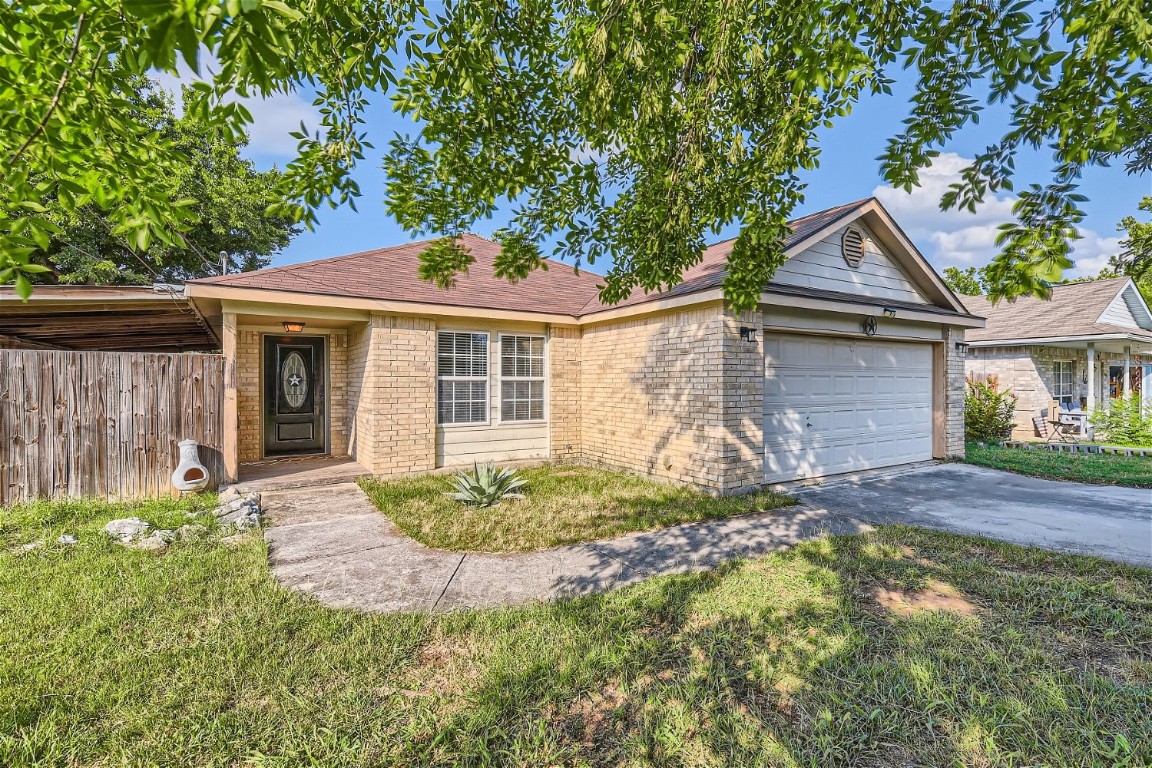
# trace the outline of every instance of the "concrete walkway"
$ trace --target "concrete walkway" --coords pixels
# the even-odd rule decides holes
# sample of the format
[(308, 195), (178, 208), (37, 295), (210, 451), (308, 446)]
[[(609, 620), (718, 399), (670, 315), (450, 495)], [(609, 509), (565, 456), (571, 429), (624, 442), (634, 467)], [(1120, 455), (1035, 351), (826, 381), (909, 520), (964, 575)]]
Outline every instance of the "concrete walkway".
[(945, 464), (906, 470), (898, 470), (814, 487), (789, 489), (806, 505), (875, 524), (903, 524), (981, 536), (1060, 551), (1092, 555), (1152, 567), (1152, 490), (1047, 480), (963, 464)]
[(426, 548), (406, 536), (378, 511), (355, 483), (263, 492), (261, 502), (272, 523), (265, 531), (272, 571), (279, 582), (312, 595), (325, 605), (383, 612), (408, 611), (436, 612), (517, 604), (600, 592), (660, 575), (709, 569), (734, 558), (760, 556), (827, 533), (861, 533), (870, 527), (849, 516), (825, 510), (792, 507), (758, 515), (679, 526), (602, 541), (519, 554), (464, 554)]

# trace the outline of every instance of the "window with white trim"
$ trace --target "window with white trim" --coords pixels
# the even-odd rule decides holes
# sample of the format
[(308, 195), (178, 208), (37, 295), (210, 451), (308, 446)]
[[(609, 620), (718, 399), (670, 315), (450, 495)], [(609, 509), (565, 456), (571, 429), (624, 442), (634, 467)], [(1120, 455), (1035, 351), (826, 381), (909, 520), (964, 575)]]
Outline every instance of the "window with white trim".
[(1057, 400), (1063, 400), (1072, 399), (1074, 395), (1073, 374), (1073, 361), (1055, 361), (1053, 364), (1053, 397)]
[(501, 340), (501, 421), (543, 420), (544, 416), (545, 385), (544, 372), (544, 336), (502, 335)]
[(438, 332), (437, 364), (438, 394), (437, 402), (438, 424), (452, 424), (482, 423), (488, 421), (489, 372), (488, 355), (488, 334), (468, 332)]

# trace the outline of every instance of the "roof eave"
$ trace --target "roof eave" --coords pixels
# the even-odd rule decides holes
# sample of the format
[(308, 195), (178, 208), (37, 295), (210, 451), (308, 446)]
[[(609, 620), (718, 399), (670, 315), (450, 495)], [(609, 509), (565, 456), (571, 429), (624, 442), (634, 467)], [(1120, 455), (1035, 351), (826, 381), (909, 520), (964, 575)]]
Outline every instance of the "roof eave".
[(973, 340), (968, 342), (970, 347), (994, 347), (1025, 346), (1081, 342), (1090, 343), (1100, 341), (1131, 341), (1139, 343), (1152, 345), (1152, 338), (1138, 334), (1116, 333), (1079, 335), (1030, 338), (1009, 338), (985, 340)]

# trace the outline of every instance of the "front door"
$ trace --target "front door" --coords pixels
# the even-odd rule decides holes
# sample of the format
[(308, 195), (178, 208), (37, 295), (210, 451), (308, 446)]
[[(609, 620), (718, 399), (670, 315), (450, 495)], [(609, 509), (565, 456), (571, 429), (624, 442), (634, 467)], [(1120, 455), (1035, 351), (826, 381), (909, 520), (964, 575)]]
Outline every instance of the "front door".
[(326, 370), (324, 337), (287, 336), (264, 336), (264, 454), (268, 456), (324, 453), (326, 444), (325, 395)]

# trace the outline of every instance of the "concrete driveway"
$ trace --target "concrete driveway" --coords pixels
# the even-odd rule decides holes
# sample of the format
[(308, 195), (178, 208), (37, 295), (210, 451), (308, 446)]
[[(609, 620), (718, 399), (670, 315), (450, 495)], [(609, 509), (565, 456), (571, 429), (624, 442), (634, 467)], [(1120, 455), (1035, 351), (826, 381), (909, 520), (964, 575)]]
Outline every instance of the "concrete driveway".
[(791, 489), (807, 506), (877, 524), (906, 524), (998, 539), (1056, 550), (1100, 556), (1152, 567), (1152, 491), (1045, 480), (963, 464), (943, 464), (835, 482), (809, 488)]

